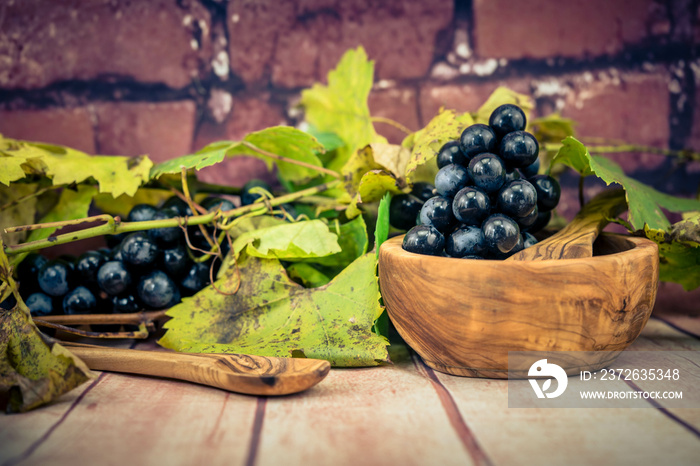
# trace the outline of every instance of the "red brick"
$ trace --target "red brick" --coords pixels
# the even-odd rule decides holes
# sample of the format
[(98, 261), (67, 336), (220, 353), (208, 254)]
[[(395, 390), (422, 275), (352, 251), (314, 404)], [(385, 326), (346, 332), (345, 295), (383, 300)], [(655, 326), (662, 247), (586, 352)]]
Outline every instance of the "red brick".
[(438, 33), (449, 26), (453, 16), (453, 1), (439, 0), (427, 3), (420, 0), (375, 2), (356, 0), (312, 0), (289, 2), (234, 0), (229, 3), (227, 17), (229, 27), (231, 63), (234, 72), (248, 83), (271, 81), (281, 87), (301, 87), (323, 79), (347, 49), (363, 45), (371, 58), (376, 60), (376, 75), (382, 79), (416, 78), (426, 75), (434, 56), (434, 49)]
[(430, 83), (423, 86), (420, 90), (421, 125), (427, 124), (438, 112), (441, 107), (459, 112), (475, 112), (499, 86), (505, 86), (517, 92), (530, 94), (530, 80), (525, 78), (510, 80), (460, 84), (436, 84)]
[[(607, 140), (659, 147), (668, 147), (670, 132), (668, 120), (670, 111), (669, 96), (669, 77), (664, 71), (648, 75), (633, 73), (613, 77), (605, 76), (587, 82), (583, 80), (577, 80), (572, 91), (565, 99), (566, 103), (561, 115), (577, 121), (576, 132), (582, 138), (602, 138)], [(625, 172), (630, 173), (642, 167), (646, 170), (654, 169), (666, 161), (664, 157), (651, 154), (616, 154), (608, 156), (622, 165)]]
[(147, 154), (155, 163), (190, 153), (193, 138), (196, 107), (193, 101), (179, 101), (177, 102), (147, 103), (120, 102), (95, 104), (95, 108), (98, 121), (97, 139), (99, 152), (106, 155), (124, 155), (131, 156)]
[(688, 145), (690, 148), (696, 151), (700, 151), (700, 70), (699, 68), (695, 75), (695, 96), (693, 110), (693, 122)]
[(473, 0), (474, 41), (474, 50), (478, 56), (513, 59), (522, 58), (545, 58), (559, 56), (571, 57), (592, 56), (619, 53), (626, 44), (639, 42), (646, 37), (646, 23), (651, 11), (653, 0), (578, 0), (563, 2), (556, 2), (549, 0), (521, 0), (516, 2), (508, 0)]
[[(416, 90), (408, 88), (394, 88), (385, 90), (374, 90), (370, 93), (369, 102), (371, 116), (388, 118), (406, 127), (412, 131), (417, 131), (421, 126), (418, 119)], [(406, 137), (406, 133), (386, 123), (377, 122), (374, 124), (378, 133), (386, 137), (390, 143), (399, 144)]]
[(93, 128), (90, 112), (83, 107), (69, 109), (61, 108), (38, 110), (26, 110), (0, 111), (0, 134), (10, 138), (64, 145), (93, 155), (96, 150), (95, 146)]
[[(0, 86), (8, 88), (38, 88), (61, 80), (88, 80), (112, 75), (125, 76), (144, 82), (159, 82), (175, 88), (185, 87), (208, 66), (211, 53), (209, 12), (198, 2), (177, 2), (170, 0), (137, 0), (129, 2), (116, 2), (109, 0), (96, 0), (87, 3), (79, 0), (24, 0), (7, 3), (3, 9), (4, 22), (0, 34)], [(195, 44), (195, 28), (202, 28), (201, 44)], [(183, 8), (177, 3), (187, 3)]]

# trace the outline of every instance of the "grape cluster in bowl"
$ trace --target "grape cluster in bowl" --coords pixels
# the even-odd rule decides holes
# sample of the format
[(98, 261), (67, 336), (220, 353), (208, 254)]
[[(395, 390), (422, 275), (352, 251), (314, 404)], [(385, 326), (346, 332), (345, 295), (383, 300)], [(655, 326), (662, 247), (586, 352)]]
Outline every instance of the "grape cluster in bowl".
[(550, 176), (537, 174), (539, 169), (539, 143), (533, 135), (525, 131), (526, 119), (524, 112), (517, 105), (505, 104), (494, 110), (487, 125), (475, 124), (466, 128), (458, 140), (447, 142), (437, 153), (438, 172), (435, 177), (434, 191), (427, 183), (415, 183), (412, 193), (395, 196), (390, 207), (390, 217), (393, 227), (408, 230), (403, 241), (403, 249), (413, 253), (475, 259), (504, 259), (537, 242), (532, 234), (544, 228), (551, 218), (551, 212), (558, 203), (561, 192), (558, 182)]
[[(178, 227), (153, 229), (139, 232), (107, 236), (106, 241), (109, 247), (85, 252), (78, 257), (64, 256), (51, 260), (37, 253), (29, 254), (20, 264), (17, 271), (21, 294), (32, 315), (36, 317), (61, 314), (130, 313), (142, 310), (166, 309), (180, 302), (182, 296), (191, 296), (209, 284), (222, 262), (210, 256), (204, 261), (195, 260), (212, 248), (198, 225), (187, 228), (187, 243), (183, 230)], [(143, 204), (133, 206), (125, 221), (137, 222), (190, 216), (194, 214), (186, 202), (177, 197), (171, 197), (159, 207)], [(211, 196), (199, 203), (207, 211), (235, 209), (234, 203), (228, 199)], [(244, 186), (241, 195), (241, 205), (252, 204), (259, 196), (249, 192), (253, 187), (271, 188), (260, 180), (253, 180)], [(221, 247), (223, 256), (228, 252), (228, 241), (223, 241)], [(210, 238), (214, 232), (212, 226), (206, 226)]]

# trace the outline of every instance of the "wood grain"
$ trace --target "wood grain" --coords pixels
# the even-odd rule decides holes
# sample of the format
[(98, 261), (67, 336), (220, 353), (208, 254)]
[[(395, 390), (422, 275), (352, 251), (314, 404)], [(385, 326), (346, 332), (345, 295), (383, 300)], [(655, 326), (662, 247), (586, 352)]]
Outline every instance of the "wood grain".
[(597, 360), (571, 361), (567, 371), (572, 372), (587, 365), (591, 369), (604, 365), (616, 356), (608, 352), (622, 351), (636, 339), (649, 318), (654, 304), (658, 285), (658, 252), (656, 244), (645, 239), (613, 236), (612, 247), (620, 252), (585, 259), (525, 261), (468, 260), (412, 254), (402, 250), (400, 236), (385, 242), (380, 248), (379, 273), (382, 295), (390, 317), (403, 338), (434, 369), (455, 375), (502, 378), (508, 377), (508, 351), (595, 351)]
[(173, 378), (211, 386), (235, 392), (256, 395), (285, 395), (302, 391), (312, 387), (320, 382), (330, 372), (330, 364), (326, 361), (311, 359), (279, 358), (237, 354), (191, 354), (77, 346), (69, 348), (92, 369)]
[(624, 211), (627, 207), (624, 190), (615, 189), (603, 192), (587, 203), (569, 224), (552, 236), (515, 254), (506, 260), (515, 261), (538, 260), (584, 258), (593, 256), (593, 243), (604, 227), (609, 223), (609, 219), (615, 217)]

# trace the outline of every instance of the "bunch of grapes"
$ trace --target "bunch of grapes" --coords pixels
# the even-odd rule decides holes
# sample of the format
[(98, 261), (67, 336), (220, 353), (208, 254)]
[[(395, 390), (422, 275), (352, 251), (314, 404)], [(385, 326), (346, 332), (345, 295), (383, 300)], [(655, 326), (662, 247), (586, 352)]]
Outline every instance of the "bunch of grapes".
[(426, 199), (412, 194), (396, 196), (392, 201), (390, 216), (394, 227), (409, 230), (404, 238), (403, 249), (413, 253), (477, 259), (504, 259), (537, 242), (532, 234), (544, 228), (551, 218), (551, 212), (558, 203), (561, 191), (558, 181), (547, 175), (539, 175), (539, 143), (533, 135), (525, 131), (526, 119), (524, 112), (515, 105), (507, 104), (499, 107), (490, 115), (489, 125), (475, 124), (465, 129), (458, 140), (447, 142), (437, 154), (438, 172), (435, 178), (434, 192)]
[[(220, 262), (211, 256), (203, 262), (192, 260), (212, 248), (199, 226), (188, 226), (187, 231), (189, 242), (195, 249), (189, 251), (183, 230), (178, 227), (153, 229), (146, 231), (106, 236), (107, 243), (110, 247), (84, 253), (78, 257), (64, 256), (52, 260), (35, 253), (29, 254), (17, 267), (17, 278), (20, 284), (20, 292), (33, 316), (64, 314), (131, 313), (146, 309), (155, 310), (168, 308), (178, 303), (183, 296), (191, 296), (209, 284), (211, 273), (215, 275)], [(171, 197), (158, 208), (147, 204), (140, 204), (133, 207), (127, 217), (127, 222), (138, 222), (194, 215), (188, 204), (178, 197)], [(208, 197), (199, 204), (209, 211), (235, 209), (235, 205), (228, 198)], [(241, 205), (252, 204), (259, 197), (249, 191), (255, 186), (270, 190), (269, 186), (258, 180), (254, 180), (244, 186), (241, 195)], [(228, 240), (220, 244), (224, 256), (228, 251)], [(206, 226), (211, 237), (214, 227)]]

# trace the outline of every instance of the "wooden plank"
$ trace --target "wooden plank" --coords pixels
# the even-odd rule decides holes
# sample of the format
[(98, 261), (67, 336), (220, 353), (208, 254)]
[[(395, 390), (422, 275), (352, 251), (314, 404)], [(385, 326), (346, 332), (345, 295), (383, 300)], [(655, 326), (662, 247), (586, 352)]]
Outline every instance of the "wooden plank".
[(373, 368), (333, 370), (326, 380), (307, 393), (292, 397), (268, 399), (256, 465), (286, 465), (331, 464), (335, 465), (420, 464), (462, 465), (475, 463), (444, 409), (432, 383), (418, 372), (410, 360), (405, 360), (393, 366)]
[(653, 317), (666, 323), (681, 332), (696, 339), (700, 339), (700, 317), (696, 316), (669, 314), (663, 314), (658, 316), (654, 315)]
[[(472, 428), (489, 458), (496, 464), (520, 465), (541, 464), (654, 464), (695, 465), (700, 454), (700, 443), (694, 433), (658, 409), (575, 409), (526, 409), (508, 408), (508, 381), (464, 378), (436, 373), (439, 380), (450, 392), (465, 420)], [(649, 328), (644, 330), (641, 342), (634, 344), (646, 349), (656, 337), (661, 336), (674, 341), (668, 330), (651, 321)], [(694, 347), (694, 343), (676, 338), (677, 348)], [(697, 413), (687, 414), (688, 410), (674, 410), (686, 411), (684, 418), (694, 424)]]

